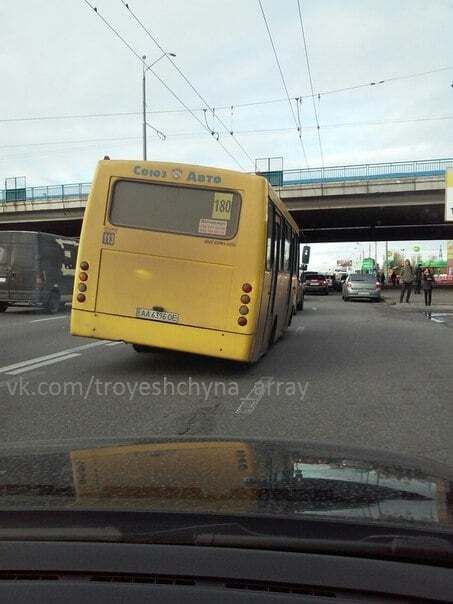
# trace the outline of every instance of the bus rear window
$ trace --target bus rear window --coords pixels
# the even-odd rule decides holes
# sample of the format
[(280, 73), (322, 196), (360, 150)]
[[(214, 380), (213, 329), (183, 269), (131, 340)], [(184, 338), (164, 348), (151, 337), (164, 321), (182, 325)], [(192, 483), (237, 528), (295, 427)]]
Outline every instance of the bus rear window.
[(120, 180), (115, 183), (110, 208), (110, 221), (112, 225), (221, 239), (230, 239), (234, 237), (238, 228), (241, 200), (239, 193), (218, 191), (211, 189), (203, 189)]

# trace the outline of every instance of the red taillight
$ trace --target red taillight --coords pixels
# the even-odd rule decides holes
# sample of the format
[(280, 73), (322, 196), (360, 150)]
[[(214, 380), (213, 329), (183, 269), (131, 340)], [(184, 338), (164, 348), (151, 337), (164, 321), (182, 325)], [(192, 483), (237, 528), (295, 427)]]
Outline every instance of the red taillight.
[(85, 261), (83, 261), (80, 263), (80, 267), (83, 271), (87, 271), (89, 268), (89, 263)]
[(247, 320), (246, 317), (242, 316), (241, 315), (238, 319), (238, 324), (241, 326), (245, 326), (247, 324)]
[(252, 285), (249, 283), (244, 283), (242, 286), (242, 291), (244, 291), (246, 293), (250, 293), (252, 290)]
[(243, 304), (247, 304), (250, 303), (250, 296), (246, 294), (243, 294), (240, 299)]
[(81, 281), (86, 281), (88, 280), (88, 276), (87, 273), (83, 272), (82, 271), (79, 275), (80, 282)]
[(84, 294), (80, 293), (77, 296), (77, 301), (81, 303), (86, 301), (86, 296)]

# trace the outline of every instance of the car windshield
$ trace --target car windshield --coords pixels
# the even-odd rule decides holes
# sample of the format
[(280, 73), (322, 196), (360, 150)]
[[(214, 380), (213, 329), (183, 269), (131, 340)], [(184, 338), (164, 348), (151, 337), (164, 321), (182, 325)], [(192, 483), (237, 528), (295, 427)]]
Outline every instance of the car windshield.
[[(0, 113), (0, 540), (10, 510), (99, 510), (100, 526), (109, 526), (111, 512), (199, 513), (197, 523), (214, 515), (304, 519), (323, 516), (325, 535), (335, 540), (330, 519), (453, 531), (453, 109), (453, 0), (391, 2), (270, 0), (214, 2), (87, 1), (3, 2)], [(83, 523), (74, 522), (74, 539), (84, 539)], [(59, 518), (42, 515), (44, 529)]]

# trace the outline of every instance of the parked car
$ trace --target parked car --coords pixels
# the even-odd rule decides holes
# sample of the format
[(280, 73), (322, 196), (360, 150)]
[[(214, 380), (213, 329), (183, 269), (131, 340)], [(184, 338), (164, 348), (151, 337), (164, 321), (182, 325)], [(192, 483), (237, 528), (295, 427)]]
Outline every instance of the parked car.
[(317, 293), (321, 294), (328, 295), (329, 291), (329, 288), (326, 276), (320, 273), (316, 272), (308, 272), (304, 274), (303, 281), (303, 287), (304, 293)]
[(10, 306), (42, 306), (51, 314), (56, 313), (62, 304), (71, 300), (72, 294), (78, 246), (78, 239), (38, 232), (18, 231), (0, 231), (0, 312), (4, 312)]
[(381, 285), (379, 281), (377, 281), (375, 276), (360, 274), (350, 274), (345, 280), (342, 291), (342, 296), (344, 301), (348, 301), (352, 299), (366, 299), (381, 301)]

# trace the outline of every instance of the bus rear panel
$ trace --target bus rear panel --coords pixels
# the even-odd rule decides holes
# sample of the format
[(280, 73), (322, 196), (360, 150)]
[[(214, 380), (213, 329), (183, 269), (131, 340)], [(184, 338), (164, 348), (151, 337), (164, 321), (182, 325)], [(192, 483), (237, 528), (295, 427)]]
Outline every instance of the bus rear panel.
[(190, 166), (141, 163), (124, 161), (101, 161), (98, 167), (85, 213), (78, 258), (79, 270), (74, 289), (71, 334), (123, 341), (145, 346), (166, 348), (250, 362), (257, 354), (255, 336), (260, 308), (266, 238), (267, 183), (259, 177), (215, 169)]

